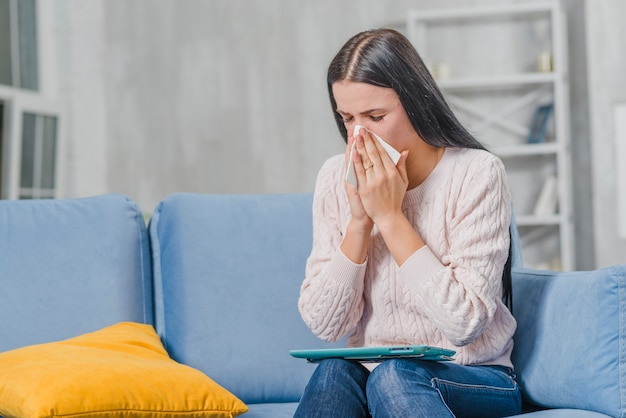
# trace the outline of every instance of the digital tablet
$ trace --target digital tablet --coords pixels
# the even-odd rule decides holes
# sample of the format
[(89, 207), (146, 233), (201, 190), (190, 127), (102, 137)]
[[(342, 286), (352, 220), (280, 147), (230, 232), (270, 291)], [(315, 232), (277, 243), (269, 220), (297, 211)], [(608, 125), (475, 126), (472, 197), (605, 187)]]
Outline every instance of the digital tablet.
[(404, 345), (402, 346), (387, 346), (365, 347), (341, 348), (290, 350), (290, 353), (293, 357), (306, 359), (310, 362), (315, 363), (327, 358), (341, 358), (365, 362), (378, 362), (386, 359), (403, 357), (434, 361), (447, 361), (452, 360), (456, 351), (437, 347), (422, 345)]

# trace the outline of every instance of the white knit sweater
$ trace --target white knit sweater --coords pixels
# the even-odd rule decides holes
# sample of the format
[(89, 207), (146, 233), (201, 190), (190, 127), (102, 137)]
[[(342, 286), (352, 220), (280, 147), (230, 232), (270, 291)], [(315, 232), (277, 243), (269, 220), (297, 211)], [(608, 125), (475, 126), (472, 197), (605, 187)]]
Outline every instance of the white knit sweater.
[(366, 346), (408, 344), (426, 344), (457, 350), (456, 361), (461, 364), (495, 364), (512, 367), (510, 358), (516, 321), (502, 302), (502, 271), (508, 255), (510, 214), (510, 197), (507, 177), (501, 160), (486, 151), (470, 149), (449, 148), (425, 182), (406, 193), (403, 203), (403, 212), (427, 245), (414, 253), (401, 267), (396, 264), (375, 226), (373, 231), (367, 259), (363, 264), (355, 264), (341, 252), (340, 245), (351, 215), (344, 187), (345, 156), (338, 155), (327, 160), (318, 174), (313, 207), (313, 246), (306, 268), (306, 277), (301, 288), (299, 307), (303, 319), (314, 333), (323, 340), (334, 341), (348, 335), (348, 346)]

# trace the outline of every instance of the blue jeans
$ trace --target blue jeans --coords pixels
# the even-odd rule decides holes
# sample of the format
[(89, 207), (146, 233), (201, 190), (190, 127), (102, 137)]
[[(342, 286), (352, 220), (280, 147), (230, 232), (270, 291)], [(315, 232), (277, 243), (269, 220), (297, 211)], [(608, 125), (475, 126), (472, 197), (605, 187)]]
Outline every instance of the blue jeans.
[(294, 417), (318, 418), (385, 417), (437, 418), (466, 417), (495, 418), (519, 414), (521, 410), (521, 394), (511, 370), (500, 366), (464, 366), (449, 362), (440, 362), (406, 359), (385, 360), (371, 372), (359, 363), (340, 359), (326, 359), (319, 364), (307, 386)]

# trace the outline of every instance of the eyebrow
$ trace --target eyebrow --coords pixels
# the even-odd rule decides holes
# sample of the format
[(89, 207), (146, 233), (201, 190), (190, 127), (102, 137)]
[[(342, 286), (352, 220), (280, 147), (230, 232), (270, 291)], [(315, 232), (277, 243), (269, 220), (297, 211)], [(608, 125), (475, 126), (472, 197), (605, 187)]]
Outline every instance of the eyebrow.
[[(359, 113), (359, 114), (364, 115), (369, 115), (381, 112), (385, 112), (386, 110), (387, 109), (380, 108), (376, 108), (374, 109), (370, 109)], [(347, 115), (350, 113), (346, 112), (345, 112), (339, 109), (336, 109), (337, 112), (343, 115)]]

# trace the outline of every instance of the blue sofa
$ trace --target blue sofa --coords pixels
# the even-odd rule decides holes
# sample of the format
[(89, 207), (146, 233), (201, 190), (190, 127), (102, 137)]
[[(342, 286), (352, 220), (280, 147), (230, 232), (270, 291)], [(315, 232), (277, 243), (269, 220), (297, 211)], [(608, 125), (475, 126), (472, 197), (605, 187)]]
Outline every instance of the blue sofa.
[[(147, 228), (138, 206), (129, 198), (116, 194), (77, 199), (26, 201), (0, 201), (0, 295), (3, 307), (0, 322), (0, 353), (26, 346), (61, 340), (126, 321), (152, 324), (171, 358), (205, 373), (248, 405), (247, 418), (292, 417), (301, 393), (315, 366), (288, 356), (288, 349), (329, 346), (315, 338), (300, 319), (296, 303), (311, 242), (311, 194), (243, 195), (208, 195), (180, 193), (165, 198), (155, 210)], [(513, 358), (526, 405), (525, 418), (569, 417), (626, 417), (626, 266), (621, 265), (589, 272), (554, 272), (523, 269), (519, 249), (514, 248), (514, 313), (518, 321)], [(516, 228), (511, 228), (517, 244)]]

